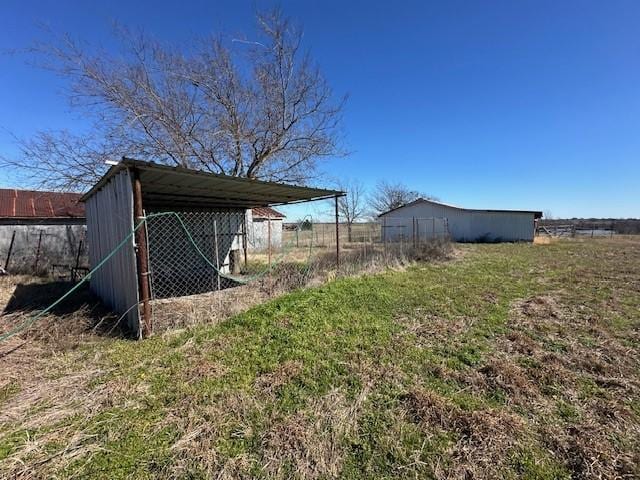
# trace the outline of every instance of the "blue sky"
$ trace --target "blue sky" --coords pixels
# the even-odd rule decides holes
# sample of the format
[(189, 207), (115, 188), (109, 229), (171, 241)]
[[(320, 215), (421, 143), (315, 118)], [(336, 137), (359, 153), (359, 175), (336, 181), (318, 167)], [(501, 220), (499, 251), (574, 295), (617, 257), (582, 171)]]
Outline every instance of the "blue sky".
[[(452, 203), (474, 208), (550, 209), (554, 216), (640, 217), (640, 41), (640, 1), (516, 1), (367, 2), (325, 1), (278, 1), (285, 13), (303, 23), (306, 43), (337, 94), (349, 93), (344, 125), (350, 157), (331, 159), (322, 167), (328, 177), (357, 178), (370, 187), (379, 179), (398, 181)], [(274, 6), (273, 1), (112, 1), (106, 2), (3, 0), (0, 18), (0, 51), (23, 48), (43, 37), (39, 23), (91, 43), (110, 47), (110, 24), (115, 21), (144, 30), (165, 41), (182, 43), (213, 30), (232, 33), (252, 31), (254, 9)], [(25, 56), (1, 54), (0, 63), (0, 153), (11, 156), (16, 150), (9, 132), (25, 138), (40, 129), (83, 128), (83, 118), (69, 108), (63, 94), (64, 84), (51, 74), (29, 65)], [(1, 171), (0, 186), (17, 186), (21, 179), (13, 172)], [(288, 209), (290, 216), (301, 215), (303, 207)]]

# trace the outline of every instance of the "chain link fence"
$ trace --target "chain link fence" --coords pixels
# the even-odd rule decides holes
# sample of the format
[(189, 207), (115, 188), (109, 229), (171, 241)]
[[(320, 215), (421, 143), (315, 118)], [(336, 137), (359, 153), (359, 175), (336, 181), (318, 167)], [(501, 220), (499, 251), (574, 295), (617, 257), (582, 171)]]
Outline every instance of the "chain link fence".
[[(339, 225), (337, 237), (335, 223), (314, 223), (309, 216), (296, 223), (285, 224), (280, 218), (252, 219), (242, 210), (185, 211), (172, 215), (148, 216), (147, 227), (150, 284), (154, 327), (156, 331), (187, 324), (214, 322), (280, 293), (303, 287), (313, 281), (324, 281), (338, 273), (345, 275), (395, 265), (431, 256), (441, 247), (441, 243), (433, 250), (434, 240), (444, 241), (448, 236), (446, 219), (398, 219), (395, 224), (369, 222)], [(338, 272), (337, 241), (340, 245), (340, 266)]]
[(178, 216), (171, 215), (150, 217), (147, 223), (151, 291), (154, 299), (179, 297), (224, 289), (238, 286), (239, 282), (232, 279), (231, 274), (239, 272), (240, 253), (243, 249), (244, 240), (245, 218), (244, 211), (181, 211)]
[[(133, 248), (136, 231), (146, 235), (152, 329), (156, 332), (197, 324), (215, 323), (275, 296), (292, 290), (322, 283), (338, 276), (380, 271), (385, 268), (403, 265), (415, 261), (446, 257), (448, 246), (446, 229), (420, 229), (421, 222), (416, 222), (415, 236), (387, 232), (406, 232), (406, 228), (375, 223), (340, 224), (337, 231), (333, 223), (314, 223), (309, 217), (293, 225), (284, 225), (281, 219), (266, 219), (271, 223), (255, 226), (243, 210), (147, 211), (145, 223), (139, 223), (131, 232), (119, 232), (116, 236), (118, 246), (96, 261), (98, 268), (111, 268), (123, 275), (140, 270), (130, 263), (135, 261), (135, 254), (128, 248)], [(108, 332), (120, 326), (136, 330), (136, 326), (128, 322), (129, 313), (135, 309), (144, 310), (141, 297), (137, 291), (144, 277), (137, 277), (129, 287), (132, 294), (121, 304), (106, 305), (117, 312), (116, 318), (110, 318)], [(28, 320), (31, 324), (83, 285), (77, 284), (62, 297)], [(103, 288), (121, 288), (108, 279)], [(446, 220), (429, 222), (432, 226), (445, 225)], [(101, 317), (94, 328), (108, 325)], [(103, 281), (96, 275), (92, 275), (92, 281)], [(118, 257), (118, 253), (127, 252), (131, 255)]]

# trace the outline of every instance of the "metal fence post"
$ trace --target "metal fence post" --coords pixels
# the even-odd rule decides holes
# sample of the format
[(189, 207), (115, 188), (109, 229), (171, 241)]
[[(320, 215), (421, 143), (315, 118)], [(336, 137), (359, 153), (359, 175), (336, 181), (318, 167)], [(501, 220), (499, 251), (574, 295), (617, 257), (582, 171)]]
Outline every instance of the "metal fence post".
[(246, 216), (246, 210), (243, 217), (243, 233), (242, 237), (243, 239), (243, 247), (244, 261), (245, 271), (247, 267), (247, 226), (248, 220)]
[(336, 267), (339, 272), (340, 266), (340, 262), (339, 227), (339, 221), (338, 198), (339, 198), (336, 194), (335, 199), (335, 217), (336, 239)]
[(81, 238), (79, 241), (74, 270), (73, 268), (72, 273), (72, 281), (75, 281), (80, 262), (80, 258), (83, 246), (83, 242)]
[(16, 234), (16, 230), (13, 230), (13, 231), (8, 251), (4, 266), (4, 270), (8, 273), (8, 268), (14, 244)]
[(412, 217), (412, 240), (413, 246), (415, 249), (416, 245), (416, 218), (414, 217)]
[(271, 218), (270, 213), (267, 217), (268, 225), (268, 262), (269, 270), (271, 267), (271, 257), (272, 253), (271, 248)]
[(217, 224), (217, 220), (214, 219), (213, 223), (214, 231), (214, 241), (216, 261), (216, 268), (217, 286), (217, 290), (220, 291), (221, 289), (220, 273), (219, 250), (218, 245)]

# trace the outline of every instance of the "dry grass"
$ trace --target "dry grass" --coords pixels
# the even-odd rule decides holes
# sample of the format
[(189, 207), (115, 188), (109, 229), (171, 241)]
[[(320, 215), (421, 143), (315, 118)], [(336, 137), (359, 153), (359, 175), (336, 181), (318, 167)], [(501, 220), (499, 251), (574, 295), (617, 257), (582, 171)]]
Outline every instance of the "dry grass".
[(263, 468), (271, 478), (289, 478), (293, 477), (309, 479), (328, 478), (338, 478), (342, 470), (345, 452), (341, 444), (343, 438), (355, 431), (363, 403), (366, 399), (368, 390), (363, 389), (354, 401), (348, 401), (343, 393), (338, 390), (332, 390), (300, 411), (275, 422), (263, 437), (263, 445), (264, 449), (261, 461)]
[[(498, 453), (510, 449), (510, 440), (526, 434), (541, 444), (568, 467), (572, 478), (638, 478), (640, 474), (640, 425), (633, 406), (640, 397), (640, 380), (638, 376), (640, 353), (626, 343), (640, 341), (640, 333), (637, 329), (621, 337), (614, 334), (600, 321), (581, 311), (578, 305), (576, 311), (559, 301), (560, 295), (547, 294), (517, 301), (511, 310), (508, 333), (497, 338), (495, 349), (476, 369), (454, 370), (441, 366), (433, 370), (438, 377), (454, 381), (472, 394), (486, 396), (499, 392), (509, 413), (509, 422), (482, 436), (498, 443), (483, 443), (480, 451), (468, 450), (469, 443), (464, 434), (456, 441), (454, 449), (462, 448), (469, 455), (458, 456), (460, 473), (475, 478), (494, 478), (504, 466), (497, 462), (481, 463), (487, 459), (503, 458)], [(478, 418), (465, 413), (460, 421), (461, 411), (428, 392), (420, 392), (409, 395), (408, 406), (422, 422), (455, 431), (474, 425)], [(505, 420), (498, 411), (480, 417), (480, 419), (492, 418), (496, 425)], [(524, 415), (525, 423), (512, 422), (514, 413)], [(432, 323), (439, 332), (451, 332), (451, 328), (441, 328), (442, 322)], [(435, 342), (443, 341), (442, 334), (434, 334)]]
[[(336, 271), (336, 252), (319, 246), (310, 252), (308, 248), (291, 249), (286, 256), (277, 263), (275, 254), (273, 267), (255, 280), (248, 284), (219, 291), (168, 299), (156, 300), (152, 302), (154, 331), (159, 333), (173, 329), (205, 324), (214, 325), (225, 319), (266, 301), (292, 291), (310, 286), (317, 286), (341, 276), (352, 276), (377, 273), (389, 268), (400, 269), (419, 262), (433, 262), (449, 260), (456, 256), (457, 252), (447, 240), (440, 239), (422, 243), (414, 247), (395, 244), (386, 245), (348, 244), (341, 250), (340, 271)], [(259, 263), (259, 271), (267, 270), (267, 256), (263, 253), (252, 253), (250, 261)]]
[(201, 324), (215, 325), (227, 318), (244, 311), (267, 300), (271, 296), (268, 290), (260, 288), (253, 284), (236, 287), (218, 291), (169, 299), (155, 300), (152, 304), (154, 331), (159, 333), (178, 328), (183, 328)]
[[(301, 290), (250, 309), (249, 304), (312, 279), (294, 269), (289, 283), (262, 282), (259, 289), (228, 289), (239, 315), (226, 322), (213, 294), (206, 309), (192, 298), (180, 299), (166, 324), (171, 327), (195, 317), (209, 325), (164, 333), (141, 343), (110, 337), (90, 329), (100, 317), (84, 312), (70, 331), (82, 341), (63, 341), (63, 328), (53, 335), (36, 331), (0, 344), (0, 478), (532, 478), (623, 479), (640, 477), (640, 323), (640, 242), (629, 239), (561, 241), (545, 245), (470, 245), (459, 248), (465, 256), (454, 262), (422, 263), (382, 274), (345, 278), (308, 290)], [(48, 320), (75, 318), (71, 312), (57, 311)], [(248, 299), (250, 290), (263, 297)]]
[(509, 459), (504, 453), (508, 452), (521, 442), (525, 431), (525, 425), (522, 419), (516, 414), (497, 409), (466, 411), (435, 393), (427, 390), (411, 390), (404, 399), (404, 404), (413, 421), (417, 422), (426, 432), (440, 431), (455, 435), (455, 442), (448, 448), (452, 463), (445, 468), (440, 467), (437, 463), (432, 466), (436, 478), (500, 478)]

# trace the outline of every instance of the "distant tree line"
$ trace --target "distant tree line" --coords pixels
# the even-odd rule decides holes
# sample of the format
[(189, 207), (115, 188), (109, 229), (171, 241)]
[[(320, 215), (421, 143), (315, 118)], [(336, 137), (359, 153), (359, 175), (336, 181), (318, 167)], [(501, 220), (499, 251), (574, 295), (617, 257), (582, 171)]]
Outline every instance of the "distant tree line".
[(607, 218), (582, 218), (560, 219), (547, 219), (543, 218), (540, 222), (541, 226), (571, 225), (578, 229), (588, 230), (595, 229), (609, 229), (618, 234), (640, 234), (640, 219), (636, 218), (621, 219)]

